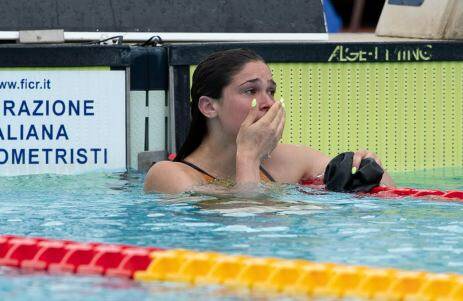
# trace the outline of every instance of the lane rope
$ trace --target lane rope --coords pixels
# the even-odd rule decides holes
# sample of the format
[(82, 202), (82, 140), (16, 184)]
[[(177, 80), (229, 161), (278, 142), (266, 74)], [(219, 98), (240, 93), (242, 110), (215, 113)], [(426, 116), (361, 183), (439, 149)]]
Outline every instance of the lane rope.
[(95, 275), (126, 277), (141, 281), (168, 281), (187, 282), (193, 284), (216, 284), (295, 295), (338, 297), (356, 297), (366, 299), (409, 300), (463, 300), (463, 276), (458, 274), (440, 274), (421, 271), (404, 271), (398, 269), (311, 262), (306, 260), (294, 260), (274, 258), (260, 258), (243, 255), (230, 255), (212, 252), (200, 252), (176, 249), (166, 250), (158, 248), (98, 243), (81, 243), (69, 240), (62, 240), (5, 235), (0, 237), (0, 265), (35, 271), (47, 271), (51, 273), (73, 273), (83, 275)]

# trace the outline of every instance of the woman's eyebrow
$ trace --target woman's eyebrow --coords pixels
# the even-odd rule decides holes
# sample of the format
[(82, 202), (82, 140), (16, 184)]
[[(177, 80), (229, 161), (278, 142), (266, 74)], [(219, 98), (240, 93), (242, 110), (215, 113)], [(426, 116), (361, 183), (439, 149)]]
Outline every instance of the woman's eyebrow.
[[(259, 78), (256, 78), (248, 80), (243, 83), (238, 86), (240, 86), (244, 85), (248, 83), (255, 83), (260, 81)], [(269, 85), (271, 85), (275, 87), (277, 86), (276, 82), (272, 79), (267, 81), (271, 84)]]
[(244, 85), (248, 83), (254, 83), (259, 81), (259, 78), (253, 78), (255, 79), (248, 80), (243, 83), (238, 86), (240, 86)]

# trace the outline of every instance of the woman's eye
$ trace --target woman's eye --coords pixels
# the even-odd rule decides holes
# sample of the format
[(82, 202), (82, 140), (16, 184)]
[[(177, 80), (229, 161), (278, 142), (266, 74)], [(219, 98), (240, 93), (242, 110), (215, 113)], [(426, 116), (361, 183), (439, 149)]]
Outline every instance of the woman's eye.
[(252, 95), (255, 93), (255, 89), (248, 89), (244, 91), (245, 94)]
[(269, 94), (273, 96), (275, 95), (276, 91), (277, 90), (269, 90)]

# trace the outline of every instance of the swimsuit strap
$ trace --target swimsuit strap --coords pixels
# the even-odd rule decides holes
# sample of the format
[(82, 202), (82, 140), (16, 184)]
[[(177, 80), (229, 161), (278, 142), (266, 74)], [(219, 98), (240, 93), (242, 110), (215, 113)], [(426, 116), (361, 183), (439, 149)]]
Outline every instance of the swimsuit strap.
[(202, 173), (213, 180), (217, 179), (216, 178), (205, 171), (199, 167), (194, 164), (187, 161), (182, 161), (184, 160), (180, 161), (185, 164)]
[(264, 168), (261, 164), (259, 167), (260, 167), (260, 171), (261, 171), (263, 175), (265, 175), (270, 182), (275, 182), (274, 178), (271, 176), (269, 172), (265, 169)]
[[(190, 162), (182, 160), (181, 162), (200, 172), (204, 174), (208, 179), (205, 180), (209, 181), (212, 180), (216, 180), (216, 178), (208, 173), (207, 172), (196, 165)], [(267, 180), (271, 182), (275, 182), (274, 178), (273, 178), (267, 170), (261, 165), (259, 166), (261, 174), (261, 179), (263, 174), (267, 179)]]

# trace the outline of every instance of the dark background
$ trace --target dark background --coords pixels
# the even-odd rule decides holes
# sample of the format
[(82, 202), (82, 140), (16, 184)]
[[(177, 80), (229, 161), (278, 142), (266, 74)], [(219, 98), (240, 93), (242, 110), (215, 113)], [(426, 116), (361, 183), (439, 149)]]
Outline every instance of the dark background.
[(54, 29), (63, 29), (67, 31), (86, 31), (177, 32), (268, 32), (283, 33), (288, 32), (298, 33), (302, 32), (325, 33), (321, 0), (291, 0), (287, 1), (279, 0), (2, 0), (0, 12), (0, 30), (5, 31), (11, 30)]
[[(379, 19), (385, 0), (331, 0), (331, 2), (336, 11), (336, 12), (341, 19), (343, 24), (342, 29), (343, 32), (373, 32)], [(358, 20), (355, 19), (356, 12), (359, 16)]]

